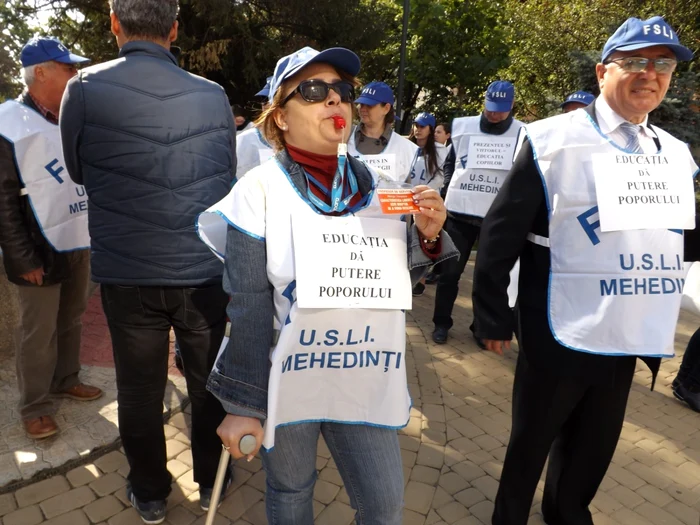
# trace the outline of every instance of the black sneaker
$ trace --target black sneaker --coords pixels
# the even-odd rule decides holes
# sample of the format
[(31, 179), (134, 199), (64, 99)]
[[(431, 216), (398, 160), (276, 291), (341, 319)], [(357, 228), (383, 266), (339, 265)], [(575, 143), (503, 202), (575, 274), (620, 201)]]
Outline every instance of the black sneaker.
[(425, 286), (423, 283), (419, 282), (413, 287), (412, 294), (414, 296), (422, 296), (425, 290)]
[(445, 344), (448, 338), (448, 333), (449, 329), (445, 327), (436, 327), (432, 333), (432, 337), (433, 341), (437, 344)]
[(166, 513), (166, 500), (157, 500), (145, 502), (141, 502), (133, 493), (130, 485), (127, 485), (126, 494), (128, 499), (141, 517), (142, 521), (147, 524), (151, 524), (155, 525), (164, 522)]
[[(202, 510), (207, 511), (209, 510), (212, 494), (213, 496), (213, 488), (200, 488), (200, 506)], [(226, 493), (230, 486), (232, 482), (232, 478), (229, 478), (224, 484), (221, 492), (221, 496), (218, 503), (217, 508), (220, 507)]]
[(672, 388), (673, 393), (676, 398), (684, 402), (693, 410), (700, 413), (700, 392), (693, 392), (689, 389), (684, 386), (679, 382), (677, 384), (674, 380), (674, 384)]

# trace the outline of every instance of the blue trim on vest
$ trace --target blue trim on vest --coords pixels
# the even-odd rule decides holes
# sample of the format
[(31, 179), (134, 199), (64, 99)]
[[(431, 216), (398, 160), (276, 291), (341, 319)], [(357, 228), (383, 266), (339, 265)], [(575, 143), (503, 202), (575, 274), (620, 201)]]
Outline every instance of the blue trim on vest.
[(224, 214), (219, 211), (215, 211), (213, 212), (202, 212), (205, 213), (213, 213), (220, 216), (224, 221), (232, 227), (240, 232), (249, 236), (257, 240), (265, 242), (265, 237), (260, 236), (246, 230), (233, 222)]
[(552, 211), (549, 199), (546, 180), (540, 167), (536, 148), (533, 141), (532, 141), (527, 127), (523, 127), (531, 146), (533, 153), (533, 158), (535, 162), (536, 167), (540, 176), (544, 191), (545, 199), (545, 203), (547, 208), (548, 214), (548, 219), (551, 219), (551, 215)]
[(256, 127), (254, 128), (259, 139), (262, 144), (267, 147), (271, 149), (272, 149), (271, 145), (269, 144), (263, 136), (259, 129)]
[[(412, 400), (409, 393), (409, 398), (410, 402), (409, 407), (409, 417), (406, 422), (402, 425), (395, 426), (372, 423), (361, 421), (344, 421), (329, 419), (311, 419), (291, 422), (283, 423), (275, 426), (275, 431), (279, 428), (294, 425), (309, 423), (331, 423), (353, 425), (362, 425), (375, 428), (381, 428), (389, 430), (398, 430), (406, 427), (410, 421), (410, 411), (413, 406)], [(274, 450), (274, 446), (268, 449), (263, 446), (263, 447), (268, 454)]]
[[(52, 250), (58, 253), (70, 253), (91, 248), (91, 245), (89, 245), (68, 250), (58, 250), (44, 233), (44, 229), (35, 208), (30, 194), (28, 192), (25, 196), (27, 199), (33, 214), (36, 220), (37, 225), (43, 237)], [(26, 189), (26, 185), (23, 180), (17, 160), (17, 156), (14, 142), (3, 134), (0, 132), (0, 137), (6, 140), (11, 146), (13, 154), (13, 161), (15, 165), (16, 172), (23, 189)], [(43, 116), (32, 108), (18, 102), (17, 103), (36, 113), (43, 118)], [(50, 122), (45, 121), (49, 124), (55, 125)]]

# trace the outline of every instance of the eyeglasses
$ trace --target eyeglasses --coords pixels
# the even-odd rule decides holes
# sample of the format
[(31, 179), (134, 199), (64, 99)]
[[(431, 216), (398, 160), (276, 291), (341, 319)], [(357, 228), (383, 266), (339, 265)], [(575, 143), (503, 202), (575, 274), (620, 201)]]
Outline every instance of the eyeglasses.
[(354, 87), (350, 82), (342, 80), (332, 83), (327, 83), (321, 80), (316, 79), (304, 80), (282, 101), (281, 106), (283, 106), (298, 93), (299, 93), (306, 102), (322, 102), (326, 100), (331, 89), (340, 96), (341, 102), (350, 103), (355, 99), (355, 91)]
[(633, 73), (639, 73), (646, 70), (650, 62), (654, 64), (655, 71), (659, 74), (669, 74), (673, 72), (677, 65), (677, 60), (670, 58), (660, 58), (652, 59), (641, 57), (624, 57), (622, 58), (607, 60), (606, 64), (613, 62), (615, 63), (625, 71)]

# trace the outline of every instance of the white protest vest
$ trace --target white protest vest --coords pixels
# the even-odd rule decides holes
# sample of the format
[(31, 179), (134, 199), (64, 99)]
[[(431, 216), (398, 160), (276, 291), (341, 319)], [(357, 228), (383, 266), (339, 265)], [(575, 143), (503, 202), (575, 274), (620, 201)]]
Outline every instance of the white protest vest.
[[(579, 110), (550, 118), (525, 126), (543, 180), (549, 214), (549, 240), (530, 234), (529, 241), (550, 247), (551, 273), (548, 294), (549, 323), (556, 341), (571, 349), (605, 355), (672, 356), (675, 328), (680, 306), (684, 279), (682, 230), (654, 229), (601, 232), (591, 157), (603, 153), (624, 156), (635, 155), (620, 148), (602, 133), (585, 111)], [(659, 128), (655, 127), (661, 146), (660, 157), (681, 159), (681, 168), (675, 176), (691, 178), (697, 170), (687, 146)]]
[[(509, 171), (512, 162), (518, 135), (523, 123), (514, 119), (507, 131), (500, 135), (484, 134), (480, 129), (480, 116), (454, 119), (452, 126), (452, 138), (456, 156), (455, 169), (448, 188), (445, 203), (449, 211), (484, 218)], [(497, 141), (494, 147), (485, 146), (478, 151), (475, 147), (477, 138), (486, 141)], [(501, 165), (502, 169), (489, 169), (488, 165)]]
[(426, 161), (425, 156), (421, 154), (417, 154), (410, 171), (410, 182), (414, 187), (420, 185), (427, 185), (431, 188), (440, 191), (444, 183), (444, 175), (443, 171), (444, 163), (450, 150), (445, 146), (436, 142), (435, 144), (437, 156), (438, 168), (437, 172), (433, 174), (429, 173), (426, 167)]
[(60, 252), (66, 252), (87, 248), (91, 245), (88, 230), (88, 201), (84, 187), (73, 182), (66, 171), (62, 150), (59, 127), (47, 121), (34, 110), (16, 101), (8, 101), (0, 106), (0, 135), (13, 144), (20, 181), (24, 187), (21, 194), (26, 195), (43, 235), (54, 250)]
[[(227, 224), (266, 243), (268, 280), (272, 284), (275, 313), (274, 328), (279, 331), (279, 337), (270, 354), (271, 367), (268, 391), (268, 413), (263, 444), (267, 449), (273, 448), (276, 426), (314, 421), (325, 421), (399, 428), (407, 425), (411, 403), (408, 393), (405, 366), (405, 314), (400, 310), (351, 308), (325, 309), (300, 308), (297, 301), (297, 259), (294, 248), (293, 221), (328, 220), (314, 209), (306, 198), (298, 192), (277, 160), (273, 158), (250, 172), (234, 186), (230, 194), (198, 218), (199, 237), (218, 255), (225, 253), (225, 233)], [(373, 195), (369, 205), (355, 215), (360, 218), (371, 217), (393, 223), (400, 216), (383, 216), (377, 198)], [(410, 295), (410, 278), (405, 281), (406, 293)], [(363, 251), (372, 249), (358, 244)], [(396, 272), (408, 272), (407, 267)]]
[(391, 137), (385, 148), (381, 154), (373, 155), (366, 155), (362, 154), (357, 150), (355, 142), (355, 130), (353, 130), (348, 141), (348, 153), (353, 156), (364, 161), (371, 168), (381, 170), (383, 176), (385, 173), (392, 181), (407, 182), (410, 176), (410, 172), (415, 159), (417, 155), (418, 148), (414, 143), (393, 131)]
[(238, 180), (242, 178), (249, 171), (258, 166), (270, 158), (274, 153), (272, 148), (263, 137), (259, 129), (254, 127), (244, 131), (237, 135), (236, 140), (236, 149), (237, 165), (236, 176)]

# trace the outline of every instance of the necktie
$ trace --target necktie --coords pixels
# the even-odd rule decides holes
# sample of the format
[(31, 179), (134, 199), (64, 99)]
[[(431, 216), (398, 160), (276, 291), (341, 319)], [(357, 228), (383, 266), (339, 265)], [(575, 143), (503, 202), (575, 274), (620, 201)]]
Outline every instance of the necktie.
[(639, 138), (640, 126), (627, 122), (623, 122), (618, 128), (625, 138), (626, 142), (625, 145), (625, 149), (632, 152), (637, 153), (643, 153), (642, 149), (639, 142)]

